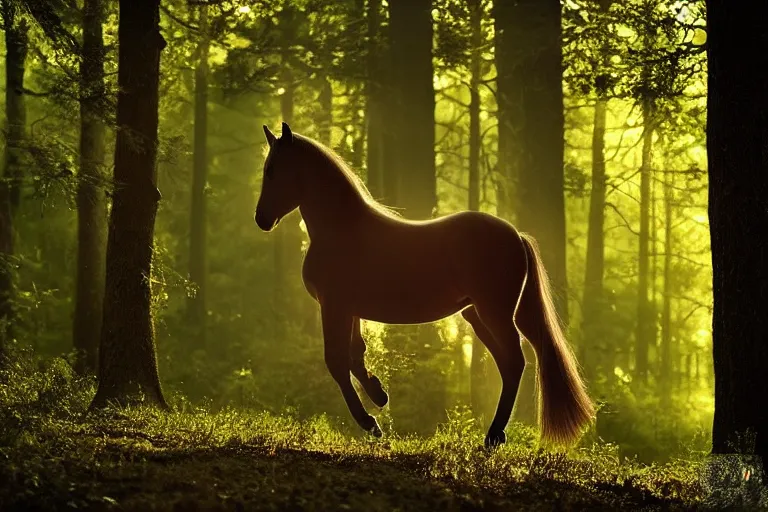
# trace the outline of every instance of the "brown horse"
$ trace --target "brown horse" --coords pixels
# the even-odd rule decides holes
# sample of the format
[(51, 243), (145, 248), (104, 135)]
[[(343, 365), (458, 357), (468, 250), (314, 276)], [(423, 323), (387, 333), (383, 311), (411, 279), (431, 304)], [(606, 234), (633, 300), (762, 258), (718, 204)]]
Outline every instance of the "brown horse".
[(538, 364), (541, 436), (545, 440), (567, 445), (579, 436), (581, 428), (594, 417), (594, 407), (587, 394), (573, 354), (562, 332), (550, 293), (549, 282), (534, 240), (499, 218), (480, 212), (462, 212), (427, 221), (408, 221), (374, 200), (357, 176), (334, 152), (308, 137), (292, 133), (285, 122), (279, 139), (264, 125), (269, 151), (264, 167), (263, 184), (255, 214), (256, 225), (270, 232), (285, 215), (299, 208), (311, 241), (303, 263), (303, 279), (307, 290), (320, 304), (326, 365), (340, 389), (352, 416), (362, 428), (378, 437), (382, 435), (376, 419), (366, 411), (350, 380), (352, 373), (375, 404), (382, 408), (389, 399), (379, 379), (367, 370), (364, 363), (365, 341), (361, 334), (360, 319), (392, 324), (415, 324), (436, 321), (460, 311), (496, 361), (503, 382), (497, 411), (484, 441), (487, 448), (506, 442), (505, 429), (512, 411), (524, 365), (519, 329), (535, 348)]

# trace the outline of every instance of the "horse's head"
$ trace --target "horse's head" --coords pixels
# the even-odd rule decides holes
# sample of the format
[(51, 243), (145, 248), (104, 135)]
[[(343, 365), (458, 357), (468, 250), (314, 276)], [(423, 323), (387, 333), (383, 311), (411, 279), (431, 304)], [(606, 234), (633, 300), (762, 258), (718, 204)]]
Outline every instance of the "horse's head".
[(286, 123), (282, 123), (282, 133), (278, 139), (264, 124), (263, 128), (270, 148), (264, 165), (262, 187), (255, 214), (255, 220), (258, 227), (265, 231), (271, 231), (283, 217), (291, 212), (299, 206), (300, 191), (298, 174), (302, 165), (297, 160), (297, 155), (294, 138), (290, 128)]

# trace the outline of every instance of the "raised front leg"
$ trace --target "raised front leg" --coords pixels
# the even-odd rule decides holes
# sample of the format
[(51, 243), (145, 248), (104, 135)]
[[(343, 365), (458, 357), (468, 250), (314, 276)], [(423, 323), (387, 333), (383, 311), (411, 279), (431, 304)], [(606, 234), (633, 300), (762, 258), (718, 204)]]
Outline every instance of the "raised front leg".
[(353, 322), (351, 343), (350, 348), (351, 372), (359, 382), (373, 403), (379, 407), (384, 407), (388, 401), (388, 395), (384, 390), (381, 382), (378, 377), (368, 371), (364, 362), (364, 356), (366, 349), (366, 344), (361, 331), (361, 322), (359, 318), (355, 317)]
[(366, 411), (351, 382), (350, 369), (350, 342), (354, 321), (353, 316), (326, 303), (321, 303), (321, 311), (325, 353), (325, 361), (331, 375), (337, 383), (341, 391), (350, 412), (355, 421), (366, 431), (377, 437), (383, 435), (375, 418)]

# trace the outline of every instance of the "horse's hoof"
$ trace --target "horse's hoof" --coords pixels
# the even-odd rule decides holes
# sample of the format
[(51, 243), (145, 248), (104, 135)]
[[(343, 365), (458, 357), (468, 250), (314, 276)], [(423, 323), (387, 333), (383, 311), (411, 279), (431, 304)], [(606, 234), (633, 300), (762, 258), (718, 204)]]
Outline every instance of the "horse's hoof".
[(379, 438), (382, 437), (382, 432), (376, 419), (372, 416), (368, 415), (365, 421), (359, 421), (359, 424), (362, 429), (375, 437)]
[(381, 438), (383, 434), (382, 433), (381, 429), (376, 421), (374, 419), (374, 425), (369, 431), (370, 434), (377, 438)]
[(484, 446), (486, 450), (491, 450), (501, 445), (502, 444), (506, 443), (506, 436), (504, 430), (497, 432), (490, 432), (485, 436)]
[(371, 400), (377, 407), (382, 408), (388, 403), (388, 394), (384, 390), (380, 381), (377, 377), (373, 376), (369, 379), (374, 388), (369, 395), (369, 397)]

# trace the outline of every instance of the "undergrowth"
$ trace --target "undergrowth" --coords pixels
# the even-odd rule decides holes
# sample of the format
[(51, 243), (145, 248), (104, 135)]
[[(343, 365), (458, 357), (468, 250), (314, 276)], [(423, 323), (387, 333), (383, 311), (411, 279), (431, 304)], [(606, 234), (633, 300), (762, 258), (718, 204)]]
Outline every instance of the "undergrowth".
[(483, 433), (467, 411), (457, 410), (431, 437), (399, 436), (390, 432), (381, 440), (345, 433), (336, 420), (324, 415), (303, 422), (289, 416), (251, 410), (226, 409), (217, 411), (191, 405), (180, 396), (171, 396), (173, 412), (161, 412), (149, 407), (133, 407), (87, 412), (96, 382), (76, 376), (63, 358), (40, 362), (28, 353), (17, 353), (0, 372), (0, 483), (0, 508), (106, 508), (141, 509), (150, 502), (155, 509), (194, 508), (207, 499), (208, 508), (248, 507), (254, 499), (266, 509), (350, 508), (424, 510), (434, 507), (453, 509), (511, 508), (516, 509), (656, 507), (686, 509), (696, 506), (706, 497), (699, 478), (703, 461), (676, 461), (661, 465), (645, 466), (619, 458), (617, 446), (598, 444), (576, 448), (567, 454), (548, 452), (538, 448), (534, 431), (510, 424), (507, 444), (491, 453), (481, 449)]

